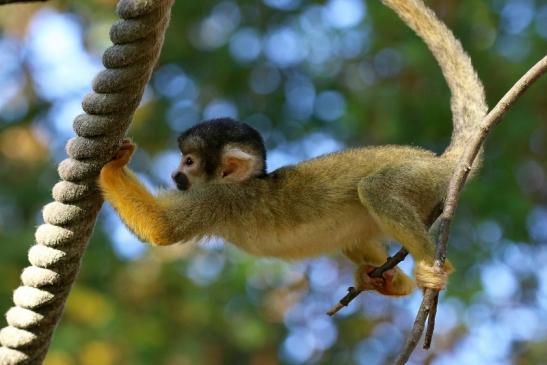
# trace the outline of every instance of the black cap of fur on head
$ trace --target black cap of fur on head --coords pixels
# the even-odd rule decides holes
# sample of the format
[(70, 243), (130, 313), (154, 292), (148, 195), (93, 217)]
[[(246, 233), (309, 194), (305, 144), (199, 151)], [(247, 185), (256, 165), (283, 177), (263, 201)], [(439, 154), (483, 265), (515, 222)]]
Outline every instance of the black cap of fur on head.
[(263, 168), (262, 175), (266, 175), (266, 151), (262, 137), (258, 131), (246, 123), (240, 122), (230, 118), (220, 118), (202, 122), (190, 128), (181, 134), (178, 139), (179, 147), (183, 154), (194, 152), (199, 154), (203, 159), (205, 163), (204, 170), (207, 175), (212, 176), (219, 165), (222, 151), (225, 146), (231, 144), (237, 145), (255, 154), (263, 160)]

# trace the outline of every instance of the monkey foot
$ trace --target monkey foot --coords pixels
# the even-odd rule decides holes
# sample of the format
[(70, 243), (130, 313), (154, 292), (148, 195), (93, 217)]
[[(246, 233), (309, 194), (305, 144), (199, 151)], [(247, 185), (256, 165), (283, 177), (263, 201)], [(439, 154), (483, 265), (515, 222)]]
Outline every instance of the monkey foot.
[(397, 268), (391, 269), (383, 272), (381, 277), (371, 277), (369, 274), (377, 268), (371, 265), (362, 265), (358, 270), (356, 276), (357, 284), (357, 288), (361, 290), (374, 290), (384, 295), (393, 296), (399, 296), (406, 295), (412, 292), (414, 288), (412, 280)]
[(363, 265), (358, 269), (357, 276), (357, 285), (358, 289), (363, 290), (374, 290), (386, 295), (390, 291), (393, 278), (395, 274), (393, 270), (388, 270), (383, 273), (381, 277), (372, 277), (368, 274), (375, 270), (375, 267), (371, 265)]

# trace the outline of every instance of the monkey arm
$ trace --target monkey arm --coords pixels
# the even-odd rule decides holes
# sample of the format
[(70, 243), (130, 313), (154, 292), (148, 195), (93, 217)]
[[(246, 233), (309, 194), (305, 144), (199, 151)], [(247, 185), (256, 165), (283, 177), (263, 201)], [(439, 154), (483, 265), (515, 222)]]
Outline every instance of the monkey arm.
[(116, 210), (126, 225), (142, 240), (157, 245), (170, 245), (180, 240), (173, 238), (175, 230), (170, 220), (166, 211), (158, 199), (148, 192), (135, 175), (126, 167), (121, 168), (115, 164), (107, 164), (101, 171), (99, 182), (104, 197)]

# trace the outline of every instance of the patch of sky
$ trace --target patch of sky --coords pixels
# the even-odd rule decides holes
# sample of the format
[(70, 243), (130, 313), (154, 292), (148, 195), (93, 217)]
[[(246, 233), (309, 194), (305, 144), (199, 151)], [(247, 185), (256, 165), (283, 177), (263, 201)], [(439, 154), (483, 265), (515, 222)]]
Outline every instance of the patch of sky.
[(110, 238), (112, 247), (116, 255), (120, 258), (127, 260), (134, 260), (140, 258), (148, 249), (146, 244), (142, 242), (121, 222), (113, 208), (109, 205), (105, 205), (101, 213), (105, 218), (102, 222), (102, 229)]
[(309, 135), (299, 141), (281, 145), (269, 152), (268, 163), (268, 171), (272, 171), (280, 167), (287, 165), (294, 164), (304, 159), (311, 158), (328, 153), (337, 151), (343, 148), (343, 144), (335, 139), (329, 134), (321, 132), (317, 132)]
[(162, 185), (166, 188), (173, 188), (174, 186), (173, 182), (171, 178), (171, 173), (176, 169), (179, 164), (181, 156), (179, 150), (172, 149), (163, 152), (155, 156), (151, 164), (151, 168), (153, 173), (155, 177), (159, 179)]
[(517, 34), (521, 32), (532, 22), (535, 11), (534, 0), (511, 0), (506, 2), (501, 11), (500, 26), (504, 32), (511, 34)]
[(261, 37), (257, 30), (250, 28), (242, 28), (235, 33), (231, 38), (229, 44), (229, 49), (232, 56), (239, 63), (248, 63), (257, 59), (261, 53), (262, 47)]
[(224, 45), (228, 41), (232, 34), (237, 28), (241, 20), (241, 16), (239, 8), (234, 2), (228, 1), (224, 1), (215, 6), (212, 10), (210, 15), (201, 21), (191, 40), (198, 48), (209, 50), (215, 49)]
[(0, 89), (0, 112), (3, 119), (15, 119), (20, 115), (24, 114), (28, 107), (26, 100), (21, 97), (15, 98), (21, 91), (24, 84), (24, 75), (22, 65), (21, 45), (19, 41), (5, 34), (0, 40), (0, 63), (2, 66), (0, 69), (0, 82), (3, 86)]
[(538, 310), (525, 306), (520, 306), (513, 308), (508, 308), (501, 312), (498, 320), (506, 326), (511, 335), (513, 341), (532, 341), (537, 337), (539, 328), (543, 327), (540, 321)]
[(206, 286), (214, 282), (218, 277), (225, 265), (225, 257), (222, 253), (212, 251), (208, 252), (200, 253), (198, 255), (192, 258), (187, 268), (187, 275), (195, 284), (202, 286)]
[(167, 111), (166, 118), (169, 125), (173, 131), (180, 133), (197, 123), (200, 119), (200, 111), (197, 105), (194, 101), (187, 99), (182, 99), (177, 101), (170, 106)]
[(55, 161), (59, 162), (66, 158), (65, 146), (66, 140), (74, 136), (73, 127), (73, 121), (75, 117), (83, 112), (81, 105), (82, 95), (67, 95), (64, 99), (56, 102), (52, 105), (48, 111), (45, 119), (48, 132), (52, 134), (48, 139), (48, 146), (52, 154)]
[(530, 237), (533, 241), (538, 242), (547, 243), (547, 206), (537, 206), (529, 213), (527, 220), (527, 224), (528, 230)]
[(325, 31), (325, 25), (323, 19), (324, 14), (323, 11), (323, 7), (319, 5), (311, 5), (304, 10), (299, 17), (299, 24), (301, 28), (306, 34), (311, 35), (323, 32)]
[(503, 263), (499, 262), (495, 262), (484, 265), (481, 271), (481, 279), (485, 293), (489, 298), (492, 303), (496, 303), (508, 301), (517, 293), (519, 283), (511, 269)]
[(198, 95), (198, 89), (195, 83), (183, 70), (180, 66), (172, 64), (166, 64), (160, 68), (154, 73), (153, 82), (154, 88), (162, 95), (177, 100), (194, 100)]
[(542, 311), (547, 312), (547, 266), (542, 266), (537, 268), (537, 272), (538, 288), (536, 295), (536, 299)]
[(346, 103), (345, 98), (340, 92), (331, 90), (327, 90), (320, 93), (317, 97), (315, 101), (315, 115), (320, 119), (326, 121), (334, 121), (340, 118), (345, 114), (346, 110)]
[(25, 42), (26, 52), (25, 56), (28, 61), (33, 77), (37, 94), (43, 99), (53, 101), (76, 95), (80, 97), (90, 90), (91, 79), (103, 68), (99, 59), (90, 55), (86, 50), (83, 43), (83, 29), (76, 16), (66, 13), (60, 13), (50, 9), (45, 9), (37, 12), (31, 21)]
[(315, 88), (312, 82), (308, 77), (301, 74), (294, 74), (286, 82), (284, 87), (286, 103), (291, 117), (300, 120), (304, 120), (308, 118), (312, 115), (315, 101), (316, 93)]
[(202, 119), (206, 120), (218, 118), (223, 118), (227, 117), (237, 119), (238, 117), (238, 111), (236, 106), (234, 103), (224, 99), (214, 99), (207, 104), (204, 109)]
[(265, 95), (269, 94), (277, 90), (281, 82), (281, 74), (277, 68), (271, 64), (265, 63), (266, 64), (261, 64), (254, 67), (249, 76), (249, 85), (252, 91), (258, 94)]
[(307, 61), (312, 64), (321, 65), (328, 62), (332, 60), (335, 55), (335, 48), (339, 41), (339, 37), (333, 34), (329, 34), (325, 28), (323, 28), (316, 32), (307, 35), (306, 41), (309, 47), (309, 54), (307, 58)]
[(203, 250), (208, 251), (219, 251), (224, 249), (225, 247), (225, 242), (223, 238), (213, 236), (204, 239), (200, 241), (200, 246)]
[(533, 267), (537, 265), (535, 261), (540, 259), (540, 255), (534, 254), (535, 246), (525, 243), (517, 243), (507, 240), (503, 240), (500, 248), (503, 247), (502, 251), (500, 255), (504, 263), (506, 263), (513, 271), (519, 275), (527, 275), (533, 272)]
[(360, 365), (379, 365), (384, 364), (388, 349), (387, 349), (379, 339), (372, 337), (370, 337), (365, 339), (358, 343), (354, 350), (353, 354), (353, 358), (356, 363)]
[(386, 351), (392, 351), (394, 354), (400, 346), (405, 340), (402, 332), (396, 324), (387, 322), (383, 322), (376, 325), (370, 336), (380, 340), (384, 345)]
[(273, 30), (267, 34), (264, 43), (264, 52), (268, 60), (278, 66), (283, 68), (293, 66), (303, 61), (308, 55), (308, 47), (307, 43), (302, 35), (291, 27), (285, 26)]
[(309, 135), (305, 137), (302, 141), (302, 145), (306, 158), (313, 158), (322, 155), (338, 151), (344, 149), (344, 144), (341, 142), (335, 139), (329, 134), (322, 132), (317, 132)]
[(338, 272), (336, 262), (331, 259), (326, 257), (324, 257), (311, 261), (309, 267), (309, 280), (311, 288), (316, 291), (323, 292), (330, 291), (334, 285), (338, 282)]
[(325, 316), (317, 316), (308, 323), (308, 327), (314, 336), (316, 349), (323, 351), (331, 347), (335, 342), (338, 336), (337, 328), (334, 324), (332, 318)]
[(361, 30), (349, 30), (341, 35), (339, 43), (340, 43), (338, 55), (344, 58), (349, 59), (354, 58), (360, 55), (364, 51), (368, 50), (370, 46), (368, 32)]
[(284, 10), (293, 10), (299, 7), (301, 2), (301, 0), (263, 0), (264, 3), (268, 6), (275, 9)]
[(480, 364), (497, 362), (506, 359), (510, 352), (511, 346), (513, 339), (513, 335), (505, 325), (495, 320), (492, 321), (484, 320), (481, 322), (475, 323), (470, 332), (472, 334), (469, 338), (473, 340), (472, 351), (481, 354), (483, 360)]
[(505, 35), (501, 35), (497, 38), (495, 46), (496, 51), (503, 56), (508, 59), (514, 62), (518, 62), (521, 61), (527, 57), (531, 48), (530, 39), (520, 35), (509, 34)]
[(315, 349), (315, 338), (312, 333), (304, 328), (291, 331), (282, 344), (280, 354), (283, 359), (292, 364), (302, 364), (309, 360), (313, 354)]
[(302, 160), (303, 156), (292, 153), (288, 151), (281, 147), (277, 147), (268, 153), (268, 171), (273, 171), (281, 167), (288, 165), (294, 164)]
[(488, 244), (492, 244), (496, 243), (503, 238), (503, 232), (502, 228), (496, 221), (492, 220), (486, 220), (488, 221), (481, 222), (478, 226), (476, 230), (479, 240), (484, 243)]
[(326, 22), (333, 27), (338, 28), (349, 28), (358, 25), (363, 19), (366, 13), (366, 9), (365, 2), (360, 0), (329, 0), (323, 8), (323, 17)]

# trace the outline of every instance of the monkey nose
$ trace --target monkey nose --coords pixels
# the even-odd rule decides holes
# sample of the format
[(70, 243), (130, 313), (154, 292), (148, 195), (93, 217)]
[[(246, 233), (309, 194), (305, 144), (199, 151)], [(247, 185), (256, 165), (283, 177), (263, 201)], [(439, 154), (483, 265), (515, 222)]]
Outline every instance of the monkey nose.
[(182, 172), (177, 170), (172, 173), (172, 178), (176, 185), (179, 190), (186, 190), (189, 188), (190, 184), (188, 177)]

